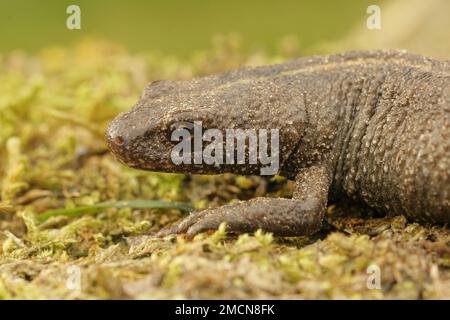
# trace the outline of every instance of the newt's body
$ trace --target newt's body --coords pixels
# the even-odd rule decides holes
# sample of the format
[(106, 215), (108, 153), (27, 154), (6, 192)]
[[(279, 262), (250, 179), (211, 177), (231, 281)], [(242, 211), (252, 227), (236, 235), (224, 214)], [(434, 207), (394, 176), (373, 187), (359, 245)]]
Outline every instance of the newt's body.
[(346, 196), (363, 202), (376, 209), (387, 213), (404, 214), (412, 219), (445, 223), (450, 223), (450, 63), (400, 52), (353, 52), (340, 55), (305, 58), (283, 64), (242, 70), (185, 81), (159, 81), (149, 85), (134, 108), (113, 120), (107, 132), (107, 141), (114, 154), (123, 162), (135, 168), (166, 172), (209, 173), (232, 172), (240, 174), (259, 174), (258, 165), (229, 165), (187, 164), (175, 165), (171, 160), (172, 147), (171, 132), (173, 123), (201, 121), (204, 128), (216, 128), (224, 132), (230, 128), (255, 129), (279, 129), (280, 163), (280, 174), (296, 181), (293, 199), (260, 198), (194, 213), (175, 227), (160, 234), (186, 232), (189, 237), (204, 231), (217, 228), (221, 222), (227, 222), (229, 232), (249, 232), (259, 228), (281, 235), (300, 235), (312, 233), (320, 229), (328, 199)]

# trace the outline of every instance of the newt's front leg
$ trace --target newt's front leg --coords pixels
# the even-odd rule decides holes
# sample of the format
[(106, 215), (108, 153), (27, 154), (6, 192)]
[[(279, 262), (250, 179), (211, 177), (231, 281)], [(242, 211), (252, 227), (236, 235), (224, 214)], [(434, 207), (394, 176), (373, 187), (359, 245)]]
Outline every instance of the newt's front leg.
[(282, 236), (290, 236), (309, 235), (319, 230), (322, 224), (327, 203), (329, 186), (331, 182), (328, 170), (322, 166), (314, 166), (303, 170), (296, 176), (294, 193), (292, 199), (263, 197), (210, 209), (192, 213), (177, 225), (161, 230), (156, 236), (163, 236), (171, 234), (186, 233), (186, 238), (191, 239), (197, 234), (207, 231), (217, 229), (221, 223), (226, 222), (227, 226), (227, 232), (235, 233), (252, 232), (259, 229)]

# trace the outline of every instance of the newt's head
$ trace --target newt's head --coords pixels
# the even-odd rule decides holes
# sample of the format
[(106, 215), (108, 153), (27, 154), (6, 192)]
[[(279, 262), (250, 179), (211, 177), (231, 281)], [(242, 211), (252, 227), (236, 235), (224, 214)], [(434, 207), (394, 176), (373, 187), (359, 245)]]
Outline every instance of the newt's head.
[(141, 97), (132, 109), (122, 113), (112, 120), (106, 132), (106, 139), (109, 147), (118, 160), (127, 165), (139, 169), (169, 172), (180, 172), (184, 170), (174, 164), (171, 159), (172, 150), (177, 141), (171, 141), (171, 134), (178, 119), (180, 119), (180, 112), (189, 118), (188, 112), (183, 112), (181, 105), (183, 102), (179, 92), (181, 81), (156, 81), (146, 87)]
[[(187, 81), (158, 81), (147, 86), (141, 98), (131, 110), (117, 116), (110, 124), (106, 133), (106, 139), (109, 147), (118, 159), (125, 164), (138, 169), (167, 172), (211, 173), (230, 172), (245, 174), (259, 174), (261, 168), (269, 167), (268, 161), (290, 153), (286, 148), (294, 145), (301, 133), (295, 123), (302, 114), (296, 107), (285, 108), (282, 100), (285, 96), (278, 96), (280, 91), (278, 87), (243, 79), (233, 78), (233, 74), (200, 78)], [(267, 144), (263, 146), (269, 151), (264, 163), (254, 159), (249, 153), (249, 145), (252, 137), (255, 143), (259, 143), (264, 130)], [(238, 131), (244, 132), (245, 150), (243, 155), (245, 163), (237, 164), (239, 158)], [(280, 150), (271, 149), (276, 147), (273, 138), (278, 139), (278, 130), (280, 135)], [(228, 138), (236, 142), (234, 146), (227, 146)], [(220, 143), (216, 149), (212, 142)], [(230, 138), (229, 132), (236, 135)], [(232, 157), (234, 164), (229, 163)]]

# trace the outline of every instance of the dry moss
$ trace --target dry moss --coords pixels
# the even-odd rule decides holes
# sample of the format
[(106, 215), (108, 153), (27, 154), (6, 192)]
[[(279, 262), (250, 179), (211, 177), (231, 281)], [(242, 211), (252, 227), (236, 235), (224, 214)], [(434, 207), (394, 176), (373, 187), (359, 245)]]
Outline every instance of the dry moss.
[[(119, 47), (99, 42), (87, 41), (66, 49), (50, 48), (34, 56), (16, 52), (0, 57), (0, 181), (1, 191), (0, 216), (0, 298), (67, 298), (322, 298), (450, 298), (450, 234), (447, 228), (422, 226), (409, 223), (402, 217), (384, 218), (372, 217), (361, 209), (341, 205), (330, 207), (326, 226), (321, 234), (308, 238), (276, 238), (261, 232), (236, 238), (226, 237), (223, 228), (211, 235), (201, 235), (191, 242), (186, 242), (181, 236), (155, 240), (148, 234), (180, 218), (182, 213), (176, 210), (163, 210), (106, 209), (96, 214), (74, 218), (66, 217), (53, 217), (41, 223), (34, 216), (49, 209), (76, 207), (106, 201), (138, 199), (154, 199), (189, 202), (197, 208), (219, 205), (237, 199), (246, 199), (260, 195), (289, 196), (292, 191), (291, 183), (279, 177), (269, 180), (258, 177), (216, 176), (189, 176), (143, 172), (126, 168), (113, 159), (105, 147), (103, 132), (109, 120), (119, 112), (129, 108), (147, 82), (159, 78), (187, 78), (245, 65), (267, 63), (289, 58), (286, 54), (270, 58), (261, 53), (243, 57), (235, 38), (228, 41), (222, 39), (209, 50), (198, 54), (190, 60), (182, 61), (156, 54), (131, 55)], [(382, 289), (367, 289), (367, 267), (373, 264), (380, 266)]]

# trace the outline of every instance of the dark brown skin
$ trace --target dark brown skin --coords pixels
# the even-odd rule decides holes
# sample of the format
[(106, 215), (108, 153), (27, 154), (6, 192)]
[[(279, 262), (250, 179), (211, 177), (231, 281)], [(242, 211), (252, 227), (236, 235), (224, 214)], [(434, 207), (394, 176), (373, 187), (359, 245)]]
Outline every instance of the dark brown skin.
[(155, 171), (212, 174), (226, 172), (241, 174), (259, 174), (259, 165), (174, 165), (169, 155), (175, 143), (170, 141), (171, 123), (182, 121), (202, 121), (204, 128), (216, 128), (224, 132), (226, 128), (280, 129), (280, 174), (295, 180), (295, 191), (292, 199), (259, 198), (193, 213), (176, 226), (163, 230), (158, 234), (186, 233), (188, 238), (205, 231), (217, 229), (222, 222), (227, 222), (227, 231), (237, 233), (254, 231), (259, 228), (277, 235), (291, 236), (312, 234), (320, 229), (328, 200), (346, 197), (364, 203), (379, 211), (390, 214), (403, 214), (414, 220), (444, 223), (450, 223), (450, 63), (401, 52), (352, 52), (338, 55), (304, 58), (283, 64), (242, 70), (184, 81), (161, 81), (152, 83), (146, 87), (142, 96), (133, 109), (120, 115), (111, 122), (106, 135), (109, 147), (119, 160), (132, 167)]

